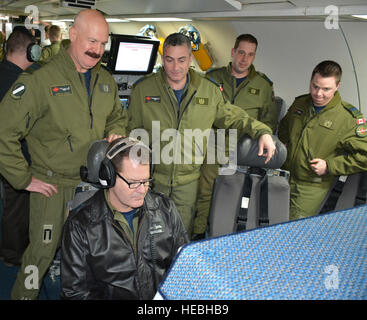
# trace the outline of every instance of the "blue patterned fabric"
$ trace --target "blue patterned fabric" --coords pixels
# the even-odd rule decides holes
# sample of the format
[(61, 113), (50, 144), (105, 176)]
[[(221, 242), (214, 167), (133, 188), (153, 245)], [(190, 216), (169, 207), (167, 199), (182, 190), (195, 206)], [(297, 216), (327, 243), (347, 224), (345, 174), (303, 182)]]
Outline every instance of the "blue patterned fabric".
[(271, 226), (191, 243), (182, 248), (166, 277), (159, 287), (159, 292), (164, 299), (237, 299), (354, 299), (367, 299), (367, 205), (360, 207)]

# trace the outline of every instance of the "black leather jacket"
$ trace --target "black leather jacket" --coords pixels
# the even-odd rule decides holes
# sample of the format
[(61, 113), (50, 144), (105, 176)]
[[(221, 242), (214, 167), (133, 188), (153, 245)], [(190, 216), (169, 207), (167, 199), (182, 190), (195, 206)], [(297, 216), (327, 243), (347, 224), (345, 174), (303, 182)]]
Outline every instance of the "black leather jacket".
[(119, 224), (113, 217), (113, 213), (106, 202), (103, 190), (102, 189), (75, 211), (71, 212), (64, 226), (61, 251), (61, 273), (62, 291), (64, 299), (152, 299), (156, 293), (158, 284), (163, 278), (177, 252), (178, 248), (188, 241), (187, 235), (179, 214), (172, 200), (161, 194), (151, 191), (147, 193), (143, 206), (135, 212), (139, 217), (137, 248), (135, 249)]

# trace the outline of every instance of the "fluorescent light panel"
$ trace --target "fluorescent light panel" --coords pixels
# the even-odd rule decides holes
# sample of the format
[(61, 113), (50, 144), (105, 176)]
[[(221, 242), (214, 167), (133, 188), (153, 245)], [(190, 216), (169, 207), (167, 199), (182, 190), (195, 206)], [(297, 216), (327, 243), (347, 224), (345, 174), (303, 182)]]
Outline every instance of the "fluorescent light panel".
[(146, 22), (152, 21), (155, 22), (164, 22), (181, 21), (193, 21), (190, 19), (179, 18), (169, 17), (144, 17), (142, 18), (129, 18), (127, 19), (131, 21)]
[(363, 19), (367, 19), (367, 15), (351, 15), (354, 17)]
[[(126, 19), (112, 18), (106, 18), (106, 21), (110, 23), (121, 23), (133, 21), (140, 22), (161, 22), (188, 21), (193, 21), (190, 19), (179, 18), (169, 17), (145, 17), (141, 18), (130, 18)], [(58, 21), (67, 22), (72, 22), (75, 20), (71, 19), (62, 19)]]
[(110, 23), (123, 22), (129, 22), (129, 21), (125, 19), (113, 18), (106, 18), (106, 21)]

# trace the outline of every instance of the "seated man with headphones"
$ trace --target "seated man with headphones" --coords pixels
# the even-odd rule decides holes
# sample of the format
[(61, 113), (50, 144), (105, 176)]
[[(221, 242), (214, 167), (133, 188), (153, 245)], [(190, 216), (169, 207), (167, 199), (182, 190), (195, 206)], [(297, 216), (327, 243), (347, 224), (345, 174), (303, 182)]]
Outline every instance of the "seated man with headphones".
[(99, 178), (102, 188), (70, 213), (63, 230), (61, 249), (61, 280), (63, 297), (67, 299), (152, 299), (156, 291), (178, 250), (188, 239), (183, 223), (173, 201), (163, 195), (150, 190), (151, 176), (150, 164), (151, 152), (147, 146), (137, 140), (130, 138), (120, 138), (113, 141), (108, 147), (99, 169)]
[[(3, 208), (3, 215), (1, 221), (0, 258), (7, 266), (20, 265), (22, 256), (29, 242), (28, 232), (29, 218), (29, 192), (25, 190), (19, 190), (15, 189), (0, 175), (0, 181), (3, 185), (4, 193), (1, 197)], [(38, 61), (41, 56), (41, 48), (36, 44), (35, 39), (32, 35), (25, 27), (17, 26), (10, 35), (5, 44), (6, 57), (0, 64), (0, 102), (22, 72), (30, 72), (34, 69), (30, 70), (34, 62)], [(30, 156), (29, 156), (26, 142), (23, 138), (21, 142), (21, 147), (25, 158), (30, 164)]]

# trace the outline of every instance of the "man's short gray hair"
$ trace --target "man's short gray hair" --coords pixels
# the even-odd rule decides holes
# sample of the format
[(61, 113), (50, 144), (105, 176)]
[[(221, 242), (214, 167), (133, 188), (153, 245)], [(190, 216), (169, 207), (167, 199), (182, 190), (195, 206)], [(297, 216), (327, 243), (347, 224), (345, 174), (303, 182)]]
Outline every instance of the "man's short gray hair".
[(187, 36), (181, 33), (172, 33), (174, 34), (170, 34), (165, 40), (163, 47), (163, 52), (165, 52), (165, 49), (169, 46), (179, 46), (186, 45), (190, 51), (190, 55), (192, 51), (191, 40)]

